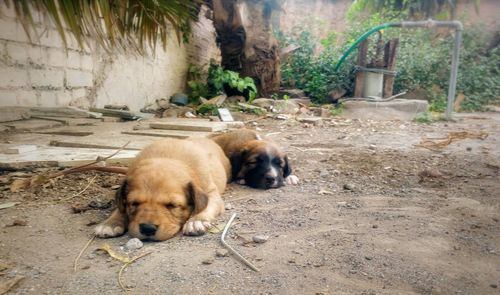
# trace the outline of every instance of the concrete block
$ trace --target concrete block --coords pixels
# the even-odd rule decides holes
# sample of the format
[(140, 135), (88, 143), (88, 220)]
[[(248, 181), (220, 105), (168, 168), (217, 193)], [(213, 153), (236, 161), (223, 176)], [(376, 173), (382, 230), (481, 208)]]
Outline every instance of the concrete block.
[(67, 63), (67, 67), (69, 68), (76, 69), (80, 69), (81, 65), (81, 57), (79, 52), (78, 51), (70, 50), (68, 52)]
[(31, 83), (32, 87), (42, 87), (55, 88), (59, 88), (63, 87), (64, 83), (64, 72), (61, 70), (29, 70), (30, 77), (31, 79)]
[(7, 42), (6, 49), (6, 54), (9, 58), (12, 63), (21, 64), (23, 65), (28, 63), (28, 55), (25, 44), (14, 43), (12, 42)]
[(80, 88), (72, 91), (72, 95), (73, 99), (86, 98), (87, 94), (87, 90), (84, 88)]
[(85, 70), (92, 71), (94, 67), (93, 60), (91, 56), (89, 55), (82, 55), (81, 58), (81, 68)]
[(7, 17), (9, 18), (13, 18), (13, 19), (17, 17), (16, 13), (15, 12), (14, 5), (11, 5), (7, 6), (5, 2), (6, 1), (1, 1), (0, 4), (0, 11), (2, 11), (2, 14)]
[(58, 106), (69, 106), (69, 105), (72, 100), (73, 96), (71, 91), (58, 91), (56, 94), (57, 98), (57, 102)]
[(28, 74), (26, 70), (16, 68), (8, 67), (6, 68), (1, 68), (0, 71), (0, 87), (23, 87), (28, 85)]
[(16, 91), (12, 90), (0, 90), (0, 107), (5, 106), (16, 106), (18, 105), (17, 100), (17, 96)]
[(68, 57), (64, 49), (54, 48), (49, 48), (48, 50), (47, 48), (48, 58), (48, 65), (55, 67), (66, 67), (68, 63)]
[(35, 42), (43, 46), (59, 48), (64, 48), (64, 44), (60, 36), (58, 31), (54, 30), (48, 30), (39, 38), (39, 42)]
[(33, 64), (38, 65), (45, 65), (48, 59), (47, 54), (46, 48), (41, 47), (37, 45), (27, 45), (27, 49), (29, 61)]
[(57, 105), (57, 96), (56, 91), (41, 91), (40, 94), (40, 105), (44, 106), (45, 107), (56, 107)]
[(29, 41), (27, 36), (25, 32), (20, 23), (13, 19), (4, 18), (0, 18), (0, 35), (2, 39), (21, 42), (25, 42), (25, 43)]
[(37, 91), (33, 90), (22, 90), (18, 91), (16, 91), (17, 93), (18, 106), (36, 106), (40, 103), (39, 102)]
[(93, 74), (89, 72), (85, 72), (77, 70), (66, 70), (66, 86), (70, 88), (89, 87), (93, 85)]

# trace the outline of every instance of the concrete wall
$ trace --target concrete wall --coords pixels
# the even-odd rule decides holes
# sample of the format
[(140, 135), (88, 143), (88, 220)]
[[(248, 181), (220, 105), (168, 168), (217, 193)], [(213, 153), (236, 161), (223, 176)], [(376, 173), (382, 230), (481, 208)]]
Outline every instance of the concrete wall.
[(7, 8), (4, 1), (0, 1), (0, 10), (2, 14), (0, 18), (0, 106), (63, 106), (72, 105), (82, 107), (96, 106), (101, 107), (107, 104), (125, 104), (136, 111), (159, 98), (168, 97), (176, 92), (183, 91), (185, 87), (187, 69), (189, 62), (199, 65), (209, 64), (207, 60), (221, 56), (216, 47), (214, 29), (210, 19), (206, 18), (206, 7), (200, 13), (200, 22), (193, 27), (193, 42), (187, 45), (179, 44), (173, 34), (165, 51), (159, 46), (155, 55), (141, 56), (130, 54), (117, 53), (110, 55), (97, 47), (83, 50), (78, 47), (75, 40), (70, 40), (68, 51), (64, 49), (63, 43), (54, 26), (50, 27), (38, 38), (31, 43), (21, 25), (16, 19), (13, 8)]
[(279, 13), (279, 29), (285, 32), (290, 32), (295, 28), (303, 28), (308, 30), (318, 39), (326, 37), (329, 31), (342, 32), (346, 29), (346, 13), (353, 0), (282, 0), (281, 5), (282, 9)]

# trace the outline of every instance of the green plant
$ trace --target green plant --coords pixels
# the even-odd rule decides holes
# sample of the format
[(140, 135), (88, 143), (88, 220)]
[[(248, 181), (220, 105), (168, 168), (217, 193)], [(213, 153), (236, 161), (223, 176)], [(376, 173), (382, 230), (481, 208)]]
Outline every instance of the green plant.
[(428, 112), (420, 112), (422, 113), (418, 113), (414, 119), (415, 122), (419, 123), (423, 123), (428, 124), (433, 122), (433, 120), (432, 115)]
[(201, 104), (201, 105), (197, 107), (197, 113), (207, 115), (217, 116), (218, 114), (218, 109), (217, 105), (213, 104)]

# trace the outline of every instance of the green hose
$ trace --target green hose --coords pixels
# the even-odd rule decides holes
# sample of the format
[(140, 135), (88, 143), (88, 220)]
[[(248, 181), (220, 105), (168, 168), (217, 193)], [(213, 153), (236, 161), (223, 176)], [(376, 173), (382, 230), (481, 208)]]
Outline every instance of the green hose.
[(346, 59), (350, 54), (363, 40), (367, 38), (374, 33), (375, 33), (383, 29), (391, 27), (400, 27), (402, 23), (385, 23), (372, 28), (372, 29), (366, 32), (354, 42), (348, 50), (344, 52), (344, 53), (337, 64), (335, 68), (335, 71), (339, 71), (338, 70), (343, 63), (344, 63)]

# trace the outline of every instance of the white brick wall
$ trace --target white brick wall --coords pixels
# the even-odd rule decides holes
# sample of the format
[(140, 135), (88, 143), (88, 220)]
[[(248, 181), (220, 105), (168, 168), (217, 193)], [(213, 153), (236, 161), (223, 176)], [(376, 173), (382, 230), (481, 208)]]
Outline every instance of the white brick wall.
[(63, 87), (64, 83), (64, 72), (61, 70), (30, 70), (29, 73), (30, 74), (31, 86), (34, 88), (43, 88), (58, 89)]
[(88, 48), (81, 49), (75, 39), (70, 33), (66, 34), (68, 49), (64, 48), (62, 41), (53, 23), (41, 28), (39, 13), (34, 13), (35, 23), (39, 24), (38, 33), (33, 35), (31, 44), (12, 7), (6, 8), (4, 1), (0, 0), (0, 106), (62, 106), (73, 105), (82, 107), (95, 106), (101, 107), (106, 104), (127, 104), (134, 112), (159, 98), (166, 97), (184, 90), (187, 68), (188, 63), (195, 57), (196, 64), (208, 64), (208, 59), (216, 52), (214, 31), (210, 21), (204, 17), (204, 12), (200, 13), (200, 25), (193, 25), (194, 36), (192, 45), (179, 45), (174, 34), (169, 40), (166, 51), (159, 45), (156, 54), (142, 57), (132, 54), (114, 53), (110, 55), (96, 46), (96, 42), (91, 40)]
[(69, 88), (89, 87), (93, 85), (93, 77), (92, 73), (79, 70), (66, 70), (66, 87)]

